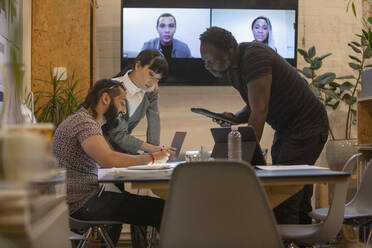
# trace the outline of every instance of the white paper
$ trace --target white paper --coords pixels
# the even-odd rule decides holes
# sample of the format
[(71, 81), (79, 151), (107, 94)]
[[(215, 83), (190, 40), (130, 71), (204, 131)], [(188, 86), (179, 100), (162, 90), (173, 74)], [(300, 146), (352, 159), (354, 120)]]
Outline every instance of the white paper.
[(148, 178), (161, 177), (165, 177), (170, 176), (173, 170), (174, 169), (158, 170), (129, 170), (126, 168), (118, 168), (114, 170), (114, 175), (117, 177), (121, 177), (140, 178)]
[(328, 168), (316, 166), (310, 165), (274, 165), (270, 166), (266, 165), (267, 166), (257, 166), (255, 167), (264, 170), (274, 171), (279, 170), (298, 170), (315, 169), (325, 169), (327, 170)]
[(126, 169), (131, 170), (157, 170), (170, 169), (171, 167), (169, 165), (165, 164), (160, 164), (156, 165), (157, 164), (153, 165), (142, 165), (130, 166)]

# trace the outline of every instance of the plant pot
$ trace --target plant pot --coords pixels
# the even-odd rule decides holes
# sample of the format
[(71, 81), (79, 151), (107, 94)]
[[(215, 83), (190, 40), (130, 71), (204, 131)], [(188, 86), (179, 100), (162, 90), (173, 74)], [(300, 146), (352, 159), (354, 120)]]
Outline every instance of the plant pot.
[(345, 163), (350, 157), (358, 152), (356, 145), (357, 145), (357, 139), (352, 139), (348, 140), (344, 139), (346, 140), (329, 140), (326, 145), (326, 158), (328, 165), (328, 167), (332, 170), (340, 171), (344, 168)]

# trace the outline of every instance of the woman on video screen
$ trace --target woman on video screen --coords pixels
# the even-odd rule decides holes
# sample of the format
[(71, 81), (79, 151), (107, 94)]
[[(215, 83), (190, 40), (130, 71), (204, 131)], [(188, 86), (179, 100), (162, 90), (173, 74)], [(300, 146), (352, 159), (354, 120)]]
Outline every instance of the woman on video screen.
[(270, 47), (277, 52), (277, 50), (274, 44), (274, 41), (272, 33), (272, 27), (269, 18), (262, 16), (258, 16), (260, 17), (255, 18), (252, 23), (252, 31), (254, 38), (253, 42), (258, 42), (263, 43)]

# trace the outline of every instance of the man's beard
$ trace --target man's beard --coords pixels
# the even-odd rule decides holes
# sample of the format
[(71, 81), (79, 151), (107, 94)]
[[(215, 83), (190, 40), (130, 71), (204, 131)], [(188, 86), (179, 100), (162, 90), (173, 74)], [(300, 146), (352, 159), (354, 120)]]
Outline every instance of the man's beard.
[(107, 110), (104, 114), (105, 120), (106, 118), (106, 122), (102, 127), (103, 131), (107, 131), (114, 128), (118, 126), (119, 122), (119, 118), (118, 118), (121, 113), (119, 113), (117, 108), (114, 105), (112, 100), (111, 102), (108, 109)]

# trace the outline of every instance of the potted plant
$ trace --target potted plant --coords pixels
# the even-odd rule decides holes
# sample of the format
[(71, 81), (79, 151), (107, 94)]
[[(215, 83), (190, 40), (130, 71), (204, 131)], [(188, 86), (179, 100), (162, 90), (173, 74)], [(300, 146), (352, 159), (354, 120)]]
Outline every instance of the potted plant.
[(349, 157), (357, 152), (356, 146), (356, 139), (352, 139), (351, 131), (352, 125), (356, 123), (356, 110), (357, 92), (360, 87), (361, 81), (361, 74), (363, 70), (372, 67), (372, 64), (367, 65), (365, 61), (372, 57), (372, 35), (371, 30), (365, 22), (365, 27), (359, 35), (357, 33), (358, 41), (353, 41), (347, 44), (354, 52), (348, 56), (351, 60), (348, 64), (353, 71), (353, 75), (342, 77), (336, 77), (335, 73), (329, 72), (317, 75), (317, 70), (321, 69), (323, 59), (331, 55), (330, 53), (317, 57), (315, 47), (312, 47), (306, 51), (302, 49), (297, 50), (308, 64), (303, 69), (299, 71), (305, 78), (314, 93), (325, 106), (337, 110), (341, 102), (346, 106), (345, 119), (345, 123), (344, 136), (336, 138), (331, 125), (329, 131), (330, 135), (330, 139), (326, 147), (326, 156), (329, 167), (333, 169), (339, 170), (343, 168), (344, 163)]
[[(77, 86), (80, 80), (75, 78), (75, 72), (73, 72), (71, 76), (67, 78), (67, 81), (65, 82), (61, 80), (63, 74), (59, 75), (53, 75), (52, 68), (49, 71), (50, 76), (50, 80), (43, 80), (39, 79), (38, 81), (45, 83), (50, 90), (45, 90), (36, 92), (35, 105), (39, 103), (39, 107), (36, 109), (35, 113), (39, 122), (52, 122), (56, 127), (69, 115), (76, 111), (77, 107), (81, 104), (81, 100), (79, 97), (81, 91), (77, 91)], [(42, 100), (47, 101), (41, 103)]]

